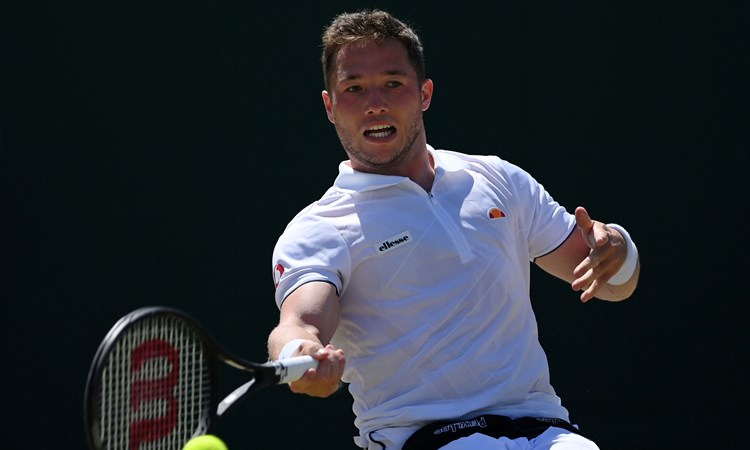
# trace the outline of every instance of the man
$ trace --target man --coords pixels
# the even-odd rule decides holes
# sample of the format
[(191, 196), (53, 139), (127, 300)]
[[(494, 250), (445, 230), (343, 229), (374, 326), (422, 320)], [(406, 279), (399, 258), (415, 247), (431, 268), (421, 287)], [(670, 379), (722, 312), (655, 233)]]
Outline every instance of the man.
[(537, 327), (529, 298), (530, 262), (570, 284), (584, 302), (594, 298), (616, 302), (630, 297), (636, 287), (640, 270), (636, 246), (621, 226), (593, 221), (582, 206), (569, 215), (527, 172), (501, 158), (437, 150), (427, 144), (422, 114), (430, 107), (434, 83), (425, 76), (422, 44), (411, 28), (384, 11), (363, 11), (336, 16), (323, 35), (324, 105), (349, 159), (340, 164), (338, 177), (322, 198), (297, 214), (280, 237), (272, 254), (280, 321), (268, 337), (269, 356), (273, 359), (310, 354), (320, 363), (289, 387), (295, 392), (323, 398), (337, 391), (342, 380), (348, 383), (359, 433), (354, 442), (366, 449), (551, 449), (596, 449), (597, 445), (577, 432), (549, 381), (548, 363), (537, 337)]

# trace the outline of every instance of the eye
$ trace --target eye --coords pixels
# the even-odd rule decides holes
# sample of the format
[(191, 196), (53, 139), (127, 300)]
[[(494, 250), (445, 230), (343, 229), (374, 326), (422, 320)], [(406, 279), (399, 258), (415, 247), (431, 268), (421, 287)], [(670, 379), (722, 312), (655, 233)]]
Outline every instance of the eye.
[(392, 80), (390, 82), (389, 80), (386, 84), (387, 87), (394, 88), (402, 86), (402, 84), (400, 81)]
[(344, 90), (344, 92), (357, 92), (361, 91), (362, 88), (360, 86), (356, 85), (351, 85), (353, 86), (346, 87)]

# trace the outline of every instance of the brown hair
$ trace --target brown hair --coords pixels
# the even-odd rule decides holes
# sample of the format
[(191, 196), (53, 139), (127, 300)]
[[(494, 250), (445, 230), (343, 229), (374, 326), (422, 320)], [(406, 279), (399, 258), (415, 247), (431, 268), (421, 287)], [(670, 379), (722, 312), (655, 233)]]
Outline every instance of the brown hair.
[(423, 47), (420, 39), (413, 29), (406, 24), (389, 13), (381, 10), (362, 10), (354, 13), (343, 13), (336, 16), (326, 28), (322, 36), (323, 53), (322, 60), (325, 87), (329, 90), (330, 76), (333, 69), (334, 57), (340, 48), (348, 44), (356, 43), (381, 42), (390, 38), (398, 40), (406, 49), (411, 63), (417, 74), (420, 83), (426, 79)]

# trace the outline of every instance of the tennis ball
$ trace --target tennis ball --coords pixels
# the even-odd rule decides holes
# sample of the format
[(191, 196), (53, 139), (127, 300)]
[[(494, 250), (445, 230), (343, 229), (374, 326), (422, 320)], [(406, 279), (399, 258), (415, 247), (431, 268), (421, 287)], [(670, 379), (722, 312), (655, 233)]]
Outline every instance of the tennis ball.
[(184, 445), (183, 450), (228, 450), (228, 449), (225, 443), (215, 435), (202, 435), (193, 438)]

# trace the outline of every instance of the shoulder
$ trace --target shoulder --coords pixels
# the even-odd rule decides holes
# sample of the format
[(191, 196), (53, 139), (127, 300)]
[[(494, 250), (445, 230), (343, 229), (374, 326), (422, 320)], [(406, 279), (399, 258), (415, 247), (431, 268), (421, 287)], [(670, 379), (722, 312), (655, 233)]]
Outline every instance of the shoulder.
[(357, 228), (357, 210), (351, 194), (343, 193), (331, 188), (318, 200), (309, 204), (297, 212), (284, 229), (278, 243), (297, 242), (312, 246), (317, 245), (329, 246), (333, 242), (340, 246), (346, 230)]
[(306, 205), (296, 212), (289, 222), (289, 226), (297, 222), (315, 220), (316, 216), (318, 218), (330, 215), (327, 211), (344, 201), (350, 198), (350, 195), (341, 192), (330, 186), (320, 198)]
[(446, 170), (458, 169), (462, 166), (467, 170), (480, 172), (491, 178), (501, 180), (508, 184), (526, 184), (534, 179), (529, 172), (517, 165), (496, 155), (488, 154), (473, 154), (441, 149), (442, 150), (434, 150)]

